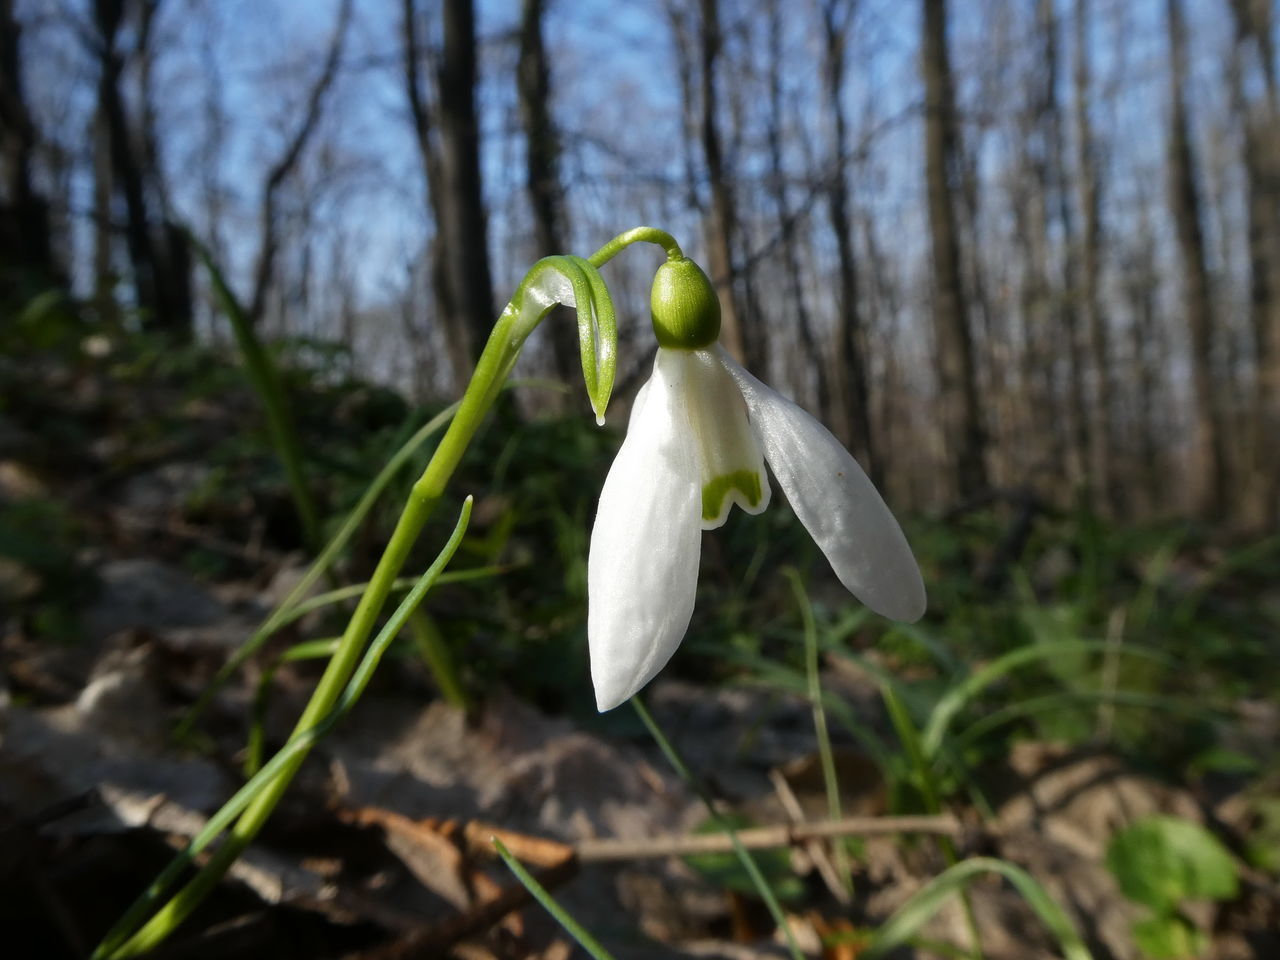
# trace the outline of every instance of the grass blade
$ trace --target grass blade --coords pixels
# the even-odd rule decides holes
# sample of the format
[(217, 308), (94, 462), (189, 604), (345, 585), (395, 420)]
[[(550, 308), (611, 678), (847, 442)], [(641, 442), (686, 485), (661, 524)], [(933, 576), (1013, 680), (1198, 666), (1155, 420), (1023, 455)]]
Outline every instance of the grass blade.
[(537, 901), (589, 955), (598, 960), (614, 960), (611, 954), (583, 927), (574, 919), (509, 851), (499, 838), (493, 837), (491, 841), (499, 855), (519, 881)]
[(184, 740), (218, 692), (250, 657), (254, 655), (276, 631), (296, 617), (290, 613), (302, 603), (313, 585), (327, 572), (359, 527), (384, 489), (427, 439), (446, 425), (452, 418), (458, 407), (456, 402), (422, 426), (388, 461), (370, 484), (355, 507), (297, 584), (279, 605), (221, 667), (174, 730), (175, 739)]
[(962, 894), (973, 877), (985, 873), (996, 873), (1008, 880), (1017, 890), (1058, 942), (1065, 960), (1092, 960), (1092, 956), (1084, 944), (1069, 917), (1036, 880), (1022, 869), (1006, 861), (992, 858), (972, 858), (949, 867), (920, 890), (876, 931), (861, 957), (872, 960), (907, 942), (952, 896)]
[(741, 843), (733, 826), (717, 811), (713, 802), (658, 725), (639, 697), (635, 695), (630, 702), (663, 753), (676, 771), (701, 800), (719, 829), (727, 835), (739, 860), (767, 907), (774, 921), (786, 938), (788, 949), (794, 960), (803, 960), (803, 955), (795, 939), (777, 898), (754, 859)]
[(931, 713), (923, 735), (921, 744), (924, 754), (931, 759), (936, 759), (948, 727), (957, 714), (973, 699), (985, 689), (1021, 666), (1059, 656), (1092, 652), (1111, 653), (1123, 653), (1171, 665), (1173, 661), (1158, 651), (1126, 644), (1116, 644), (1100, 641), (1079, 640), (1075, 641), (1058, 641), (1019, 648), (1003, 655), (954, 686), (939, 700)]
[(227, 801), (143, 893), (104, 938), (92, 956), (92, 960), (133, 956), (153, 948), (181, 921), (217, 881), (228, 864), (220, 864), (216, 857), (177, 895), (138, 930), (167, 891), (177, 883), (197, 855), (227, 830), (239, 814), (280, 775), (292, 758), (307, 751), (353, 707), (363, 693), (388, 646), (405, 625), (413, 610), (420, 604), (460, 545), (470, 519), (472, 498), (466, 498), (455, 529), (443, 549), (373, 639), (332, 710), (316, 724), (291, 738), (271, 760)]

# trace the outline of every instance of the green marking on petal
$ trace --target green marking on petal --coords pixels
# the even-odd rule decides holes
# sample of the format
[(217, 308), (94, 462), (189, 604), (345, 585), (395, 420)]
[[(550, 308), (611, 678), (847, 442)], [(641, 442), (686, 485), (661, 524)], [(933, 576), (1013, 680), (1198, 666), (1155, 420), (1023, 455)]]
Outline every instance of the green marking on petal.
[(721, 516), (724, 499), (734, 490), (739, 491), (749, 507), (756, 507), (762, 499), (761, 477), (757, 471), (743, 469), (717, 476), (702, 487), (702, 520), (709, 522)]

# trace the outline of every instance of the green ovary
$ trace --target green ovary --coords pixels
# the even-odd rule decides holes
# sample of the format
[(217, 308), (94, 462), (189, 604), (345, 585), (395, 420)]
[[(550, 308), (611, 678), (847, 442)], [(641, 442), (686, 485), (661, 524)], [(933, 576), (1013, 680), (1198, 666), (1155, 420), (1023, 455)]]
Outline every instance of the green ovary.
[(760, 476), (757, 472), (743, 469), (714, 477), (711, 481), (702, 487), (702, 517), (704, 521), (712, 521), (721, 515), (722, 504), (727, 496), (736, 488), (750, 507), (755, 507), (760, 503), (762, 496)]

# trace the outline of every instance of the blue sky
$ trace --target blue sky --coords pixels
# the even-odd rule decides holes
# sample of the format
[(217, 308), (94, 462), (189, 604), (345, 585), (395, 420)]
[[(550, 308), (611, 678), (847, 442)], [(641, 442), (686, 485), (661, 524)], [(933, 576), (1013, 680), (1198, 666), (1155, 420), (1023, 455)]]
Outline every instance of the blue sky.
[[(257, 201), (265, 167), (294, 125), (308, 79), (319, 66), (338, 0), (164, 0), (156, 86), (165, 163), (180, 216), (207, 232), (209, 187), (226, 201), (219, 237), (241, 289), (255, 250)], [(564, 135), (574, 243), (582, 253), (613, 233), (643, 221), (675, 230), (692, 253), (699, 251), (699, 222), (684, 189), (678, 73), (660, 1), (551, 0), (546, 39), (554, 65), (555, 111)], [(357, 307), (368, 311), (402, 300), (407, 276), (431, 232), (422, 178), (399, 75), (399, 4), (388, 0), (358, 0), (346, 67), (317, 142), (282, 209), (310, 224), (311, 312), (330, 310), (334, 287), (354, 284)], [(863, 1), (848, 56), (846, 103), (854, 141), (875, 128), (872, 150), (850, 173), (856, 207), (869, 213), (907, 298), (906, 311), (917, 313), (926, 290), (905, 279), (921, 271), (926, 252), (917, 52), (918, 3)], [(1167, 62), (1161, 0), (1095, 0), (1090, 52), (1102, 96), (1094, 117), (1113, 169), (1107, 211), (1114, 230), (1130, 230), (1138, 204), (1161, 216)], [(1002, 174), (1018, 134), (1014, 121), (1030, 50), (1032, 3), (996, 0), (953, 5), (952, 45), (967, 138), (981, 150), (986, 223), (999, 235), (1007, 212)], [(482, 0), (479, 9), (482, 123), (492, 258), (499, 299), (532, 260), (513, 72), (517, 3)], [(827, 154), (829, 128), (815, 98), (819, 52), (812, 7), (803, 1), (786, 3), (784, 88), (789, 105), (786, 160), (799, 176)], [(31, 32), (49, 54), (32, 67), (38, 96), (60, 105), (58, 136), (81, 163), (74, 174), (79, 211), (90, 207), (85, 131), (92, 108), (92, 72), (54, 22)], [(1221, 95), (1222, 56), (1231, 35), (1225, 0), (1198, 0), (1187, 5), (1192, 31), (1195, 107), (1202, 148), (1230, 142)], [(723, 0), (728, 59), (736, 63), (721, 90), (727, 102), (738, 96), (750, 115), (761, 94), (749, 68), (763, 64), (762, 4)], [(770, 208), (761, 195), (761, 131), (749, 115), (740, 151), (729, 155), (744, 178), (739, 196), (748, 224)], [(834, 254), (816, 209), (812, 267), (818, 299)], [(209, 103), (220, 104), (226, 127), (214, 132), (205, 121)], [(1069, 97), (1070, 42), (1063, 40), (1061, 84)], [(643, 287), (624, 264), (618, 271), (621, 286)], [(88, 263), (87, 228), (78, 231), (81, 266)], [(1007, 37), (1007, 59), (992, 60), (1000, 37)], [(797, 182), (791, 200), (800, 204), (810, 189)], [(766, 263), (760, 271), (766, 285), (777, 278)], [(26, 16), (46, 8), (27, 0)]]

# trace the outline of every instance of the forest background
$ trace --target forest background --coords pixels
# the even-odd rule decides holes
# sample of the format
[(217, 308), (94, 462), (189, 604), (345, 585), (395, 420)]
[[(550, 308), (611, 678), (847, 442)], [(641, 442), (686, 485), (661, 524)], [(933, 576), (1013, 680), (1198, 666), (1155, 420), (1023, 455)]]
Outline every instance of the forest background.
[[(1095, 957), (1270, 956), (1280, 949), (1280, 592), (1280, 17), (1270, 0), (520, 0), (0, 0), (0, 877), (0, 922), (40, 940), (44, 956), (84, 956), (188, 830), (153, 826), (155, 796), (199, 819), (215, 811), (274, 746), (283, 744), (354, 597), (337, 588), (367, 580), (434, 440), (429, 423), (460, 395), (502, 304), (540, 256), (588, 252), (640, 223), (668, 229), (716, 283), (727, 350), (832, 427), (883, 491), (920, 559), (931, 603), (921, 624), (895, 627), (852, 603), (783, 502), (704, 538), (698, 604), (686, 643), (651, 691), (655, 712), (728, 808), (761, 817), (761, 797), (828, 737), (808, 724), (825, 707), (850, 774), (845, 812), (963, 818), (957, 849), (1020, 863), (1072, 914)], [(603, 268), (619, 314), (618, 384), (603, 431), (585, 403), (573, 314), (558, 310), (532, 336), (511, 388), (463, 461), (447, 497), (477, 496), (455, 580), (435, 588), (358, 709), (322, 748), (332, 766), (299, 783), (262, 843), (308, 877), (317, 845), (343, 869), (323, 875), (338, 901), (221, 886), (170, 954), (223, 956), (234, 935), (273, 956), (319, 956), (409, 942), (485, 911), (483, 896), (455, 902), (399, 860), (395, 817), (485, 817), (566, 843), (689, 832), (704, 815), (626, 710), (596, 715), (587, 678), (585, 557), (598, 491), (654, 352), (647, 295), (659, 254), (632, 248)], [(739, 920), (740, 876), (678, 861), (627, 867), (563, 893), (613, 944), (662, 943), (656, 957)], [(849, 945), (811, 915), (874, 932), (947, 862), (944, 845), (890, 838), (884, 858), (851, 844), (853, 899), (781, 856), (770, 875), (807, 907), (830, 958)], [(1162, 893), (1151, 916), (1110, 849), (1149, 813), (1205, 828), (1183, 847), (1155, 828), (1194, 876), (1232, 876), (1231, 885)], [(991, 958), (1032, 956), (1028, 929), (990, 884), (975, 899)], [(324, 563), (323, 597), (290, 593), (393, 455), (383, 497)], [(489, 931), (485, 956), (561, 956), (545, 927), (528, 941)], [(406, 569), (423, 570), (455, 515), (442, 504)], [(109, 805), (113, 827), (63, 826), (65, 804)], [(731, 897), (707, 920), (691, 876)], [(813, 794), (820, 818), (841, 807), (830, 779)], [(353, 822), (392, 838), (373, 854)], [(626, 889), (674, 889), (661, 908)], [(263, 645), (243, 663), (232, 658), (249, 636)]]
[[(1273, 519), (1280, 283), (1275, 12), (1268, 2), (990, 2), (942, 6), (876, 2), (576, 4), (287, 4), (102, 1), (84, 6), (4, 3), (6, 255), (91, 301), (103, 321), (226, 341), (178, 224), (209, 244), (265, 338), (302, 337), (342, 344), (352, 370), (422, 398), (455, 396), (504, 296), (532, 260), (560, 249), (587, 250), (630, 223), (660, 223), (680, 236), (719, 284), (728, 346), (836, 428), (899, 505), (934, 508), (988, 489), (1030, 486), (1059, 503), (1084, 487), (1100, 510), (1132, 517), (1184, 512), (1256, 526)], [(646, 262), (615, 270), (624, 315), (622, 383), (630, 388), (647, 361)], [(573, 377), (572, 330), (551, 324), (525, 371)]]

